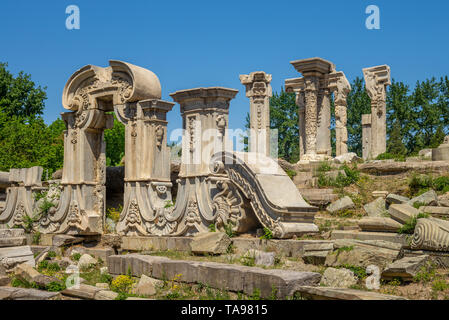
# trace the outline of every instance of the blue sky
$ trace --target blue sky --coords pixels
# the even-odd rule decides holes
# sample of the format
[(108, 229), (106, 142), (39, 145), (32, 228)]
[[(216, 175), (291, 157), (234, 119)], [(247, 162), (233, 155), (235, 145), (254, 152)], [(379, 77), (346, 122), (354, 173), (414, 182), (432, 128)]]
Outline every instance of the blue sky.
[[(339, 71), (344, 71), (350, 80), (362, 75), (362, 68), (383, 64), (390, 64), (393, 78), (414, 86), (417, 80), (449, 74), (449, 24), (448, 20), (449, 0), (410, 1), (382, 0), (260, 1), (245, 0), (209, 1), (150, 1), (146, 0), (110, 1), (97, 0), (45, 1), (2, 0), (0, 6), (0, 62), (8, 62), (10, 71), (16, 73), (22, 70), (31, 74), (35, 83), (47, 87), (48, 96), (44, 118), (48, 124), (56, 119), (64, 110), (61, 104), (62, 89), (72, 73), (87, 63), (106, 67), (110, 59), (123, 60), (149, 69), (156, 73), (161, 81), (163, 100), (172, 101), (168, 94), (178, 90), (204, 86), (221, 86), (238, 89), (240, 94), (231, 102), (230, 117), (230, 128), (242, 128), (250, 105), (238, 76), (260, 70), (273, 74), (273, 91), (279, 91), (285, 79), (300, 76), (288, 62), (294, 60), (318, 56), (333, 62)], [(66, 30), (66, 6), (76, 4), (81, 12), (81, 30)], [(367, 5), (378, 5), (381, 15), (381, 30), (369, 30), (365, 28)], [(168, 115), (170, 131), (181, 126), (179, 104)]]

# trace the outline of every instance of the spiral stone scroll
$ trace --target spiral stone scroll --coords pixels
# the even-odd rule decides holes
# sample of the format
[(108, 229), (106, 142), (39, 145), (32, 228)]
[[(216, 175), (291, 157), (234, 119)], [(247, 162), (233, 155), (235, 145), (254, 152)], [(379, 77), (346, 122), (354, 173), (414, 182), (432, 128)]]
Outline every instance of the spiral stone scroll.
[(424, 218), (418, 220), (415, 229), (411, 246), (412, 249), (420, 250), (441, 251), (449, 252), (449, 222), (447, 221), (435, 218)]

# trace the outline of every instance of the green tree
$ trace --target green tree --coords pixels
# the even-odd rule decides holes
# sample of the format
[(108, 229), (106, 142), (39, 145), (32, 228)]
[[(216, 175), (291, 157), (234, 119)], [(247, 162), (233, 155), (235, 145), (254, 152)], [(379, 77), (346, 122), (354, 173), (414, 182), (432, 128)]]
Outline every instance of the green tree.
[(125, 153), (125, 126), (120, 122), (117, 119), (114, 114), (114, 127), (108, 130), (105, 130), (104, 135), (106, 143), (106, 161), (108, 166), (119, 166)]
[(364, 79), (357, 77), (353, 82), (351, 86), (352, 87), (351, 91), (348, 95), (347, 100), (347, 116), (348, 142), (348, 146), (349, 152), (354, 152), (360, 156), (362, 155), (362, 126), (361, 122), (362, 118), (362, 114), (367, 114), (371, 113), (371, 102), (369, 97), (365, 90)]
[(0, 63), (0, 111), (10, 117), (14, 116), (23, 117), (34, 117), (37, 115), (42, 115), (45, 106), (44, 102), (47, 97), (45, 92), (46, 88), (36, 87), (35, 83), (31, 80), (31, 75), (21, 72), (15, 77), (6, 69), (7, 65), (6, 63)]
[(298, 109), (296, 102), (295, 93), (286, 93), (282, 87), (280, 93), (274, 93), (270, 101), (270, 125), (271, 129), (278, 129), (278, 157), (293, 163), (299, 161), (299, 144), (298, 113)]

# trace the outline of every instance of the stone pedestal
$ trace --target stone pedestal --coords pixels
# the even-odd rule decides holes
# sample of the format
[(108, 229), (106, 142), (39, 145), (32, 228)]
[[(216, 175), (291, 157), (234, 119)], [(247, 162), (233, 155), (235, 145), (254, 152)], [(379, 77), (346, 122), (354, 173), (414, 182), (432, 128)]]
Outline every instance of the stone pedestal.
[(270, 99), (272, 95), (272, 89), (270, 84), (272, 77), (271, 75), (261, 71), (257, 72), (253, 72), (248, 75), (240, 75), (240, 81), (246, 88), (246, 95), (250, 100), (250, 124), (249, 147), (249, 152), (260, 153), (269, 156), (270, 154)]
[(370, 150), (368, 153), (373, 160), (377, 156), (386, 152), (386, 87), (391, 84), (390, 71), (390, 67), (386, 65), (362, 69), (363, 70), (367, 92), (371, 99), (371, 135)]
[(169, 228), (170, 223), (164, 224), (164, 229), (159, 227), (163, 221), (170, 221), (170, 210), (166, 210), (171, 206), (171, 190), (172, 184), (170, 178), (170, 151), (167, 145), (167, 126), (166, 115), (172, 108), (174, 103), (151, 99), (119, 106), (115, 110), (117, 117), (125, 126), (125, 189), (123, 210), (116, 228), (118, 233), (126, 236), (139, 235), (162, 234), (165, 228)]

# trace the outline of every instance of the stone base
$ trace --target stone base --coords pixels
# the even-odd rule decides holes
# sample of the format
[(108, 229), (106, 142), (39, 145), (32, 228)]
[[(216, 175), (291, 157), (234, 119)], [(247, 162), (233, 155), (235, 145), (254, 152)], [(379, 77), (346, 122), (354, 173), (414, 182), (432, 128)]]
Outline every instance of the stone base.
[(394, 233), (376, 232), (366, 232), (348, 231), (334, 230), (331, 235), (331, 240), (344, 239), (353, 239), (365, 241), (366, 240), (379, 240), (402, 244), (404, 246), (408, 246), (409, 242), (406, 235)]
[(389, 295), (381, 294), (374, 292), (343, 288), (319, 287), (300, 287), (297, 291), (303, 298), (313, 300), (408, 300), (402, 297)]

